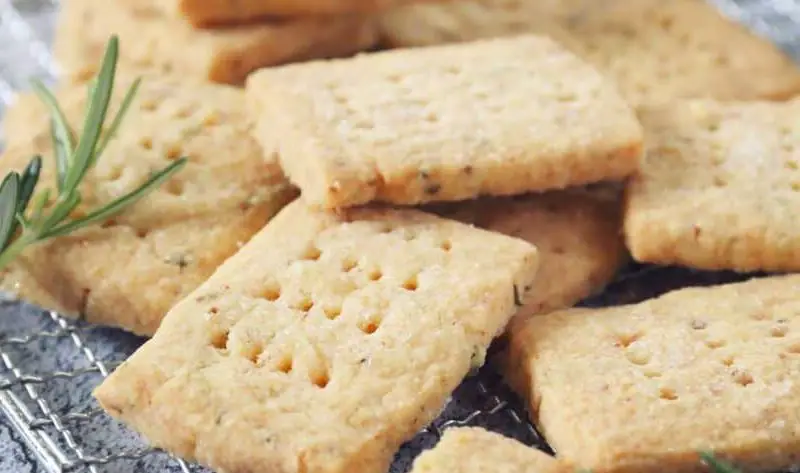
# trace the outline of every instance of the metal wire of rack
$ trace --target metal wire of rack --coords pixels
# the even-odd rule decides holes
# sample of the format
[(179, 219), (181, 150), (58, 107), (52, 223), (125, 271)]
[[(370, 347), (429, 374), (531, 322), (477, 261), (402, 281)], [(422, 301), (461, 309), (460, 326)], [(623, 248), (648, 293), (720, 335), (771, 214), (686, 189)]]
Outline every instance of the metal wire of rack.
[[(117, 331), (66, 319), (54, 312), (44, 311), (14, 300), (0, 300), (0, 471), (19, 470), (22, 466), (35, 473), (98, 472), (109, 471), (198, 473), (208, 471), (149, 447), (138, 437), (106, 416), (91, 397), (91, 390), (142, 343), (142, 339)], [(489, 366), (468, 379), (453, 395), (440, 417), (401, 449), (392, 468), (391, 473), (406, 472), (417, 452), (434, 444), (443, 431), (452, 426), (481, 425), (552, 453), (529, 420), (522, 403), (504, 385)], [(32, 75), (52, 82), (56, 73), (48, 46), (52, 41), (52, 22), (58, 0), (0, 0), (0, 119), (4, 105), (9, 105), (16, 89), (24, 89)], [(729, 273), (707, 273), (683, 269), (634, 266), (625, 271), (605, 292), (586, 301), (584, 305), (595, 306), (635, 302), (682, 286), (719, 284), (747, 278)], [(768, 36), (800, 60), (800, 4), (795, 0), (713, 0), (730, 16), (744, 21), (760, 34)], [(24, 444), (24, 448), (15, 450), (13, 445), (2, 445), (7, 440)], [(12, 432), (3, 437), (3, 426), (8, 426)]]

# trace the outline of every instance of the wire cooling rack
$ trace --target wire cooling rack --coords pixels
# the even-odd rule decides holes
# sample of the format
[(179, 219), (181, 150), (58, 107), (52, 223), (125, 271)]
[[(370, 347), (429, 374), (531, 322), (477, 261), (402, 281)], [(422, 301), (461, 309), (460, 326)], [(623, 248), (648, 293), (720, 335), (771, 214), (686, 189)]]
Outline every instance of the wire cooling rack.
[[(91, 390), (142, 343), (143, 339), (116, 330), (88, 325), (14, 300), (0, 300), (0, 472), (62, 473), (67, 472), (203, 472), (208, 471), (148, 447), (139, 437), (105, 415), (91, 396)], [(422, 450), (434, 444), (444, 429), (456, 425), (478, 425), (500, 432), (546, 451), (550, 451), (527, 418), (523, 404), (503, 384), (489, 366), (467, 380), (452, 396), (441, 416), (401, 449), (391, 469), (392, 473), (407, 471), (413, 458)], [(0, 0), (0, 117), (17, 89), (25, 89), (31, 76), (52, 82), (56, 73), (49, 51), (57, 0)], [(636, 302), (686, 285), (709, 285), (741, 280), (747, 277), (728, 273), (710, 273), (674, 268), (659, 268), (637, 265), (629, 268), (603, 293), (586, 301), (583, 305), (596, 306)], [(800, 59), (800, 3), (796, 0), (713, 0), (729, 15), (744, 22)]]

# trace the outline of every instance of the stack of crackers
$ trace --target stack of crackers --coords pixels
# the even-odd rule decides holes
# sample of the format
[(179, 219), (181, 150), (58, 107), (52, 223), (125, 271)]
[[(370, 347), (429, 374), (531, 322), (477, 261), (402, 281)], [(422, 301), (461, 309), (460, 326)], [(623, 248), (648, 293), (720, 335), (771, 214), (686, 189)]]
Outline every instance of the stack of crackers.
[[(185, 169), (128, 211), (99, 226), (31, 248), (4, 276), (3, 285), (41, 305), (152, 337), (94, 393), (105, 410), (144, 435), (154, 445), (222, 472), (385, 473), (399, 447), (434, 418), (469, 371), (484, 364), (488, 347), (499, 336), (506, 341), (495, 362), (513, 388), (529, 400), (530, 414), (556, 453), (554, 457), (480, 428), (452, 429), (414, 464), (413, 472), (563, 472), (585, 469), (598, 473), (706, 471), (698, 453), (704, 450), (754, 473), (787, 469), (800, 461), (800, 275), (783, 274), (800, 271), (800, 235), (792, 212), (800, 208), (800, 97), (800, 71), (789, 58), (700, 0), (517, 0), (426, 2), (389, 7), (384, 1), (244, 1), (66, 2), (57, 48), (73, 83), (92, 75), (99, 43), (115, 32), (122, 37), (122, 70), (146, 75), (126, 123), (85, 182), (86, 205), (105, 202), (129, 190), (166, 161), (189, 155)], [(640, 263), (775, 274), (724, 286), (683, 289), (634, 305), (595, 309), (571, 307), (605, 287), (631, 258)], [(21, 168), (32, 154), (51, 152), (44, 108), (24, 96), (6, 117), (5, 169)], [(58, 93), (68, 119), (77, 124), (86, 99), (83, 88), (66, 84)], [(377, 34), (395, 49), (336, 59), (298, 62), (352, 52), (370, 46)]]

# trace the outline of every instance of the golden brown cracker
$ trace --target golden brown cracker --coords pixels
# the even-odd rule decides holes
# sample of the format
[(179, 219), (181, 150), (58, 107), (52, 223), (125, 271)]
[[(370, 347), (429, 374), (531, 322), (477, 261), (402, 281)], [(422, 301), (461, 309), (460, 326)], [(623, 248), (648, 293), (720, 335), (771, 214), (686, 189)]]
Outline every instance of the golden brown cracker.
[(714, 452), (719, 458), (733, 462), (744, 471), (780, 471), (798, 463), (800, 448), (800, 384), (797, 379), (800, 367), (800, 276), (784, 276), (708, 288), (687, 288), (639, 304), (601, 309), (573, 309), (536, 317), (513, 319), (511, 333), (511, 356), (507, 374), (515, 387), (528, 398), (536, 422), (561, 459), (597, 473), (660, 472), (664, 471), (707, 472), (698, 455), (699, 451)]
[(470, 427), (449, 428), (434, 448), (419, 455), (415, 461), (411, 473), (485, 473), (489, 471), (496, 471), (506, 473), (567, 473), (573, 471), (551, 456), (512, 439), (480, 428)]
[(105, 409), (146, 436), (152, 444), (221, 471), (320, 472), (330, 473), (387, 471), (396, 449), (435, 417), (453, 391), (515, 311), (516, 296), (524, 293), (534, 278), (537, 257), (535, 247), (525, 242), (410, 209), (363, 208), (331, 214), (309, 210), (301, 200), (289, 205), (205, 283), (171, 310), (159, 332), (97, 389), (96, 396)]
[[(153, 6), (172, 16), (185, 19), (196, 27), (216, 27), (224, 25), (250, 23), (278, 17), (296, 17), (326, 15), (330, 16), (357, 13), (372, 13), (394, 6), (422, 0), (266, 0), (149, 0)], [(139, 2), (142, 0), (127, 0), (131, 2)]]
[[(266, 160), (250, 135), (251, 126), (244, 112), (244, 92), (222, 85), (196, 85), (149, 77), (143, 83), (118, 133), (81, 185), (82, 204), (76, 213), (85, 213), (134, 189), (152, 173), (185, 155), (190, 162), (172, 178), (122, 214), (100, 225), (33, 246), (25, 252), (3, 277), (3, 287), (44, 306), (73, 315), (83, 313), (90, 322), (119, 326), (139, 334), (152, 335), (169, 308), (204, 281), (221, 262), (231, 255), (283, 205), (295, 195), (276, 163)], [(36, 152), (45, 157), (40, 186), (54, 185), (54, 166), (47, 120), (38, 119), (28, 140), (11, 142), (2, 159), (4, 170), (22, 169)], [(57, 95), (71, 124), (80, 123), (87, 94), (83, 87), (64, 88)], [(126, 82), (118, 82), (111, 109), (118, 107)]]
[(603, 288), (610, 282), (628, 258), (621, 232), (621, 200), (615, 195), (597, 195), (595, 190), (571, 189), (540, 194), (532, 194), (510, 198), (485, 198), (472, 201), (435, 206), (433, 210), (445, 216), (486, 229), (522, 239), (536, 246), (540, 257), (540, 269), (528, 303), (519, 312), (520, 316), (543, 313), (572, 306)]
[(239, 85), (250, 72), (262, 67), (316, 58), (346, 56), (371, 46), (375, 39), (374, 26), (369, 18), (354, 16), (289, 19), (209, 30), (196, 30), (184, 21), (167, 17), (155, 7), (136, 2), (124, 4), (117, 1), (71, 0), (64, 3), (60, 16), (55, 45), (55, 54), (63, 73), (68, 79), (80, 82), (89, 78), (96, 72), (109, 37), (113, 34), (119, 35), (121, 46), (120, 64), (132, 70), (140, 70), (177, 76), (184, 80), (207, 81)]
[(389, 43), (399, 46), (421, 46), (527, 33), (533, 33), (551, 36), (592, 64), (616, 82), (626, 98), (634, 104), (666, 103), (683, 98), (712, 98), (724, 100), (783, 99), (800, 93), (800, 71), (791, 59), (768, 41), (753, 34), (724, 16), (714, 6), (703, 0), (569, 0), (473, 0), (402, 6), (385, 14), (381, 21), (381, 28)]
[(639, 114), (646, 128), (647, 140), (646, 158), (640, 173), (630, 181), (627, 191), (627, 206), (625, 218), (625, 235), (633, 257), (637, 260), (662, 264), (675, 264), (704, 269), (729, 269), (739, 271), (792, 271), (800, 269), (800, 233), (794, 213), (800, 206), (800, 162), (797, 149), (800, 144), (800, 99), (784, 103), (718, 103), (710, 101), (696, 101), (646, 109)]
[(316, 62), (262, 70), (250, 77), (247, 86), (258, 123), (257, 137), (268, 152), (276, 152), (288, 177), (301, 188), (306, 202), (314, 207), (335, 208), (351, 206), (377, 200), (399, 204), (461, 200), (482, 195), (508, 195), (626, 177), (638, 167), (642, 137), (639, 123), (616, 89), (594, 70), (547, 38), (525, 36), (463, 44), (365, 54), (353, 59)]

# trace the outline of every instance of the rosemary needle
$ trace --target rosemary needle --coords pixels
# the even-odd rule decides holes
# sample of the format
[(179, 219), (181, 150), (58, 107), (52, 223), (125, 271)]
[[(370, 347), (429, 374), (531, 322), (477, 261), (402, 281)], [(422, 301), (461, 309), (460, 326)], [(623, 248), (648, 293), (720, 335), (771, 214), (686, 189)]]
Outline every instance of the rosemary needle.
[[(710, 452), (698, 452), (701, 458), (711, 469), (713, 473), (743, 473), (732, 465), (718, 459)], [(574, 473), (592, 473), (592, 470), (578, 469)]]
[(138, 78), (129, 88), (116, 115), (109, 126), (105, 127), (108, 110), (114, 87), (119, 48), (118, 37), (112, 36), (108, 43), (99, 72), (90, 89), (82, 131), (79, 138), (74, 135), (54, 95), (40, 82), (33, 82), (33, 88), (50, 113), (57, 196), (50, 207), (51, 189), (36, 193), (42, 166), (42, 156), (35, 156), (21, 173), (12, 170), (0, 183), (0, 269), (4, 268), (28, 246), (51, 238), (65, 235), (107, 219), (133, 204), (160, 185), (186, 164), (186, 158), (182, 157), (149, 177), (145, 182), (131, 192), (89, 212), (84, 217), (72, 219), (70, 215), (81, 202), (80, 184), (118, 130), (126, 113), (136, 94), (140, 82)]
[(709, 465), (714, 473), (743, 473), (732, 465), (728, 463), (718, 459), (711, 453), (707, 452), (700, 452), (700, 456), (703, 461), (708, 465)]

